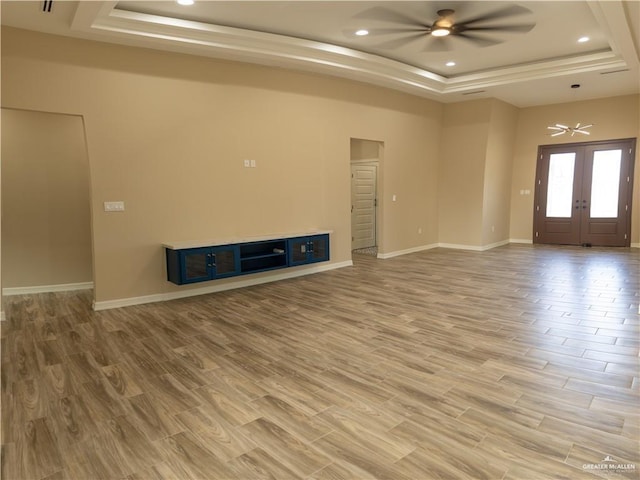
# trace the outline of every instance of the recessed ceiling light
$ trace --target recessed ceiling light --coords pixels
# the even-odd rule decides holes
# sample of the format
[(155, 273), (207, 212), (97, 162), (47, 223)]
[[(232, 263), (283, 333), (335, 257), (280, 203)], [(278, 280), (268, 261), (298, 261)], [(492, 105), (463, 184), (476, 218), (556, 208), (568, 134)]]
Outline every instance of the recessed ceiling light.
[(360, 36), (365, 36), (369, 34), (369, 31), (365, 29), (360, 29), (362, 30), (357, 30), (355, 33), (355, 35)]
[(176, 0), (179, 5), (188, 6), (189, 6), (194, 4), (194, 0)]
[(587, 36), (582, 36), (584, 37), (580, 37), (578, 40), (579, 43), (584, 43), (589, 41), (591, 39)]
[(452, 61), (450, 61), (445, 64), (445, 65), (449, 67), (455, 66), (456, 64), (456, 62)]

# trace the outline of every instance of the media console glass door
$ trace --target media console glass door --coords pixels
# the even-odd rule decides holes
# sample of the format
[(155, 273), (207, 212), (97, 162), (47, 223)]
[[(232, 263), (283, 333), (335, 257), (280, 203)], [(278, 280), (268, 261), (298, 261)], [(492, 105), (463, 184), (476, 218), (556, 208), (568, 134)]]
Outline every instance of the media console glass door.
[(213, 269), (212, 274), (212, 278), (218, 278), (236, 275), (239, 269), (238, 254), (238, 248), (234, 246), (226, 246), (222, 247), (214, 247), (212, 250), (212, 260), (211, 265)]
[(181, 264), (183, 269), (182, 274), (183, 283), (190, 283), (209, 280), (211, 277), (211, 248), (197, 248), (195, 249), (190, 249), (180, 252), (183, 258)]
[(325, 234), (306, 237), (293, 238), (289, 240), (289, 265), (292, 266), (324, 261), (329, 260), (329, 236)]

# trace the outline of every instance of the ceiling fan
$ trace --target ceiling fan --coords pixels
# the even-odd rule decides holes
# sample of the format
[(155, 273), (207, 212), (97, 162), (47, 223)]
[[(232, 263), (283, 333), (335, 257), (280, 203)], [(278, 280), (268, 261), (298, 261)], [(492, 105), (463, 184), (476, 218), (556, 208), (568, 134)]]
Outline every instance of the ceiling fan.
[[(474, 43), (479, 46), (488, 46), (503, 43), (504, 39), (490, 37), (485, 34), (506, 32), (513, 33), (526, 33), (534, 27), (536, 23), (525, 23), (503, 24), (495, 21), (533, 13), (528, 9), (519, 5), (511, 5), (472, 17), (458, 20), (458, 12), (452, 8), (441, 9), (436, 12), (437, 18), (426, 21), (395, 10), (382, 7), (374, 7), (358, 14), (355, 18), (369, 19), (378, 21), (396, 23), (400, 27), (390, 28), (367, 29), (371, 35), (389, 35), (402, 36), (377, 45), (382, 48), (398, 48), (420, 39), (434, 39), (426, 46), (425, 50), (445, 50), (449, 48), (446, 41), (442, 41), (447, 37), (460, 38)], [(464, 3), (460, 8), (464, 10)]]
[(575, 127), (571, 127), (560, 124), (556, 124), (553, 126), (548, 126), (547, 129), (556, 131), (551, 134), (552, 137), (562, 135), (566, 133), (570, 133), (572, 137), (577, 133), (586, 135), (590, 135), (590, 131), (585, 130), (593, 126), (593, 124), (581, 125), (581, 123), (577, 123)]

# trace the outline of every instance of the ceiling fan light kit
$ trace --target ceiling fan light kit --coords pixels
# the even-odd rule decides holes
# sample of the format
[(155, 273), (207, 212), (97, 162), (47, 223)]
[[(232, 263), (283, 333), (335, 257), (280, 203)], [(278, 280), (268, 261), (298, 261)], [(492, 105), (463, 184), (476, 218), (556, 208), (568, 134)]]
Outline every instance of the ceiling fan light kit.
[[(472, 43), (479, 47), (491, 46), (505, 41), (505, 37), (496, 37), (495, 34), (524, 34), (536, 26), (526, 17), (532, 14), (530, 10), (519, 5), (508, 5), (471, 17), (465, 17), (463, 8), (463, 13), (449, 8), (436, 11), (437, 18), (433, 21), (428, 22), (419, 17), (415, 18), (400, 14), (383, 7), (374, 7), (361, 13), (358, 17), (385, 22), (392, 22), (400, 25), (403, 30), (381, 28), (375, 33), (386, 34), (404, 33), (403, 38), (397, 38), (379, 45), (383, 48), (398, 48), (418, 39), (431, 37), (437, 39), (426, 45), (424, 50), (440, 51), (449, 49), (441, 39), (445, 37), (452, 37), (464, 40)], [(515, 23), (510, 23), (511, 19), (515, 19)]]
[(590, 135), (590, 133), (587, 129), (593, 126), (593, 124), (582, 125), (581, 123), (577, 123), (575, 127), (571, 127), (557, 123), (552, 126), (548, 126), (547, 129), (555, 132), (550, 135), (553, 137), (562, 135), (568, 133), (573, 136), (578, 133), (585, 135)]
[(442, 37), (446, 36), (450, 34), (450, 29), (446, 27), (441, 27), (437, 26), (432, 30), (431, 31), (431, 35), (437, 37)]

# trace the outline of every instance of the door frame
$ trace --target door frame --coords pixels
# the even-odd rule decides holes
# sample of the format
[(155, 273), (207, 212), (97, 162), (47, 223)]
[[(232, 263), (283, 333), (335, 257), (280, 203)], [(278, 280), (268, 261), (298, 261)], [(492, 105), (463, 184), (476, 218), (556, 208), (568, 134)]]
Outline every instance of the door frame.
[[(540, 230), (541, 226), (542, 216), (540, 213), (540, 205), (546, 205), (546, 199), (541, 198), (543, 188), (541, 184), (541, 179), (543, 171), (540, 167), (545, 151), (552, 150), (560, 150), (564, 149), (568, 150), (581, 148), (588, 149), (594, 149), (601, 145), (605, 145), (615, 143), (629, 143), (630, 150), (629, 165), (626, 173), (628, 186), (627, 191), (626, 205), (625, 232), (625, 247), (630, 247), (631, 243), (633, 191), (633, 186), (636, 146), (636, 138), (623, 138), (621, 139), (611, 139), (586, 142), (580, 142), (560, 144), (547, 144), (538, 146), (536, 165), (534, 197), (533, 226), (532, 238), (534, 244), (541, 243), (537, 234)], [(587, 162), (582, 158), (583, 164)], [(579, 224), (579, 229), (583, 226)]]

